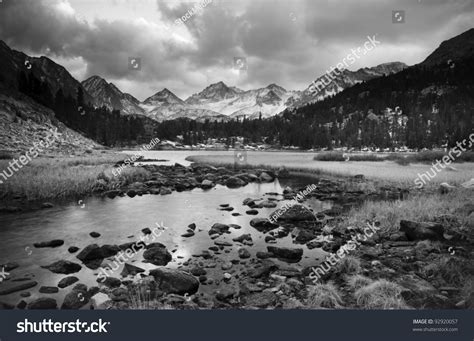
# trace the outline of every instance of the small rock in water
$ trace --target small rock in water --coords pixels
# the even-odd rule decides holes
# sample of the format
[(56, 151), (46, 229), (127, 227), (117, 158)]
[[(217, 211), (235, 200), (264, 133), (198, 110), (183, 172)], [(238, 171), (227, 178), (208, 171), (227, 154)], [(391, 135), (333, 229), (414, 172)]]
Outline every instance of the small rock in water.
[(64, 240), (62, 240), (56, 239), (58, 240), (53, 240), (45, 242), (35, 243), (33, 244), (35, 248), (45, 248), (49, 247), (53, 248), (61, 246), (64, 244)]
[(39, 292), (45, 294), (51, 294), (58, 293), (59, 289), (57, 287), (53, 287), (43, 286), (41, 288), (40, 286)]
[(36, 281), (30, 281), (18, 283), (7, 281), (6, 282), (2, 282), (0, 286), (0, 296), (2, 295), (6, 295), (20, 291), (21, 291), (32, 288), (38, 284)]
[(258, 215), (259, 212), (257, 211), (259, 210), (253, 209), (249, 210), (248, 211), (247, 209), (246, 214), (251, 215)]
[(217, 223), (215, 223), (211, 228), (208, 233), (210, 236), (216, 234), (230, 233), (229, 230), (230, 226), (225, 224)]
[(61, 288), (65, 288), (79, 281), (79, 280), (77, 277), (73, 276), (69, 276), (60, 280), (59, 284), (58, 282), (58, 287)]
[(74, 253), (78, 251), (79, 249), (78, 247), (72, 246), (68, 248), (68, 252), (70, 253)]
[(268, 243), (272, 244), (276, 243), (276, 238), (272, 236), (268, 236), (270, 235), (266, 236), (265, 237), (265, 242)]
[(193, 275), (197, 277), (202, 276), (207, 274), (206, 270), (205, 269), (200, 267), (197, 267), (192, 269), (191, 268), (190, 273)]
[(101, 235), (100, 233), (96, 232), (91, 232), (90, 235), (91, 237), (96, 238), (100, 237)]
[(131, 198), (135, 197), (137, 194), (138, 193), (134, 190), (129, 190), (128, 192), (127, 190), (127, 195)]
[(54, 273), (65, 274), (75, 273), (80, 271), (82, 267), (79, 264), (68, 261), (61, 260), (53, 263), (47, 266), (43, 266), (41, 267), (49, 270)]
[(145, 228), (141, 230), (145, 235), (149, 235), (153, 233), (152, 232), (151, 229), (147, 227), (148, 228)]
[(251, 256), (250, 252), (246, 249), (245, 248), (241, 248), (238, 250), (238, 254), (240, 258), (245, 259), (250, 258)]
[(33, 310), (38, 309), (42, 310), (49, 309), (47, 310), (53, 309), (57, 309), (57, 301), (52, 298), (39, 298), (27, 304), (27, 309), (29, 310)]
[(252, 238), (250, 234), (244, 234), (238, 237), (234, 238), (233, 237), (233, 241), (237, 242), (244, 243), (244, 241), (252, 241)]
[(228, 270), (232, 268), (233, 264), (231, 262), (227, 262), (223, 264), (222, 263), (221, 268), (223, 270)]
[(115, 288), (120, 287), (121, 283), (120, 279), (112, 277), (106, 277), (105, 279), (97, 278), (97, 282), (109, 288)]

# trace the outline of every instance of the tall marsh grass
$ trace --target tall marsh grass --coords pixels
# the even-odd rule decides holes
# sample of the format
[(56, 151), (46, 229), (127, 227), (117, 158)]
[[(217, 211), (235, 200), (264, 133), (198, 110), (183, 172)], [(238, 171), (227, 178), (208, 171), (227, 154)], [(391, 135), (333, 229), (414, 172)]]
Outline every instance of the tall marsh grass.
[[(7, 201), (13, 198), (22, 198), (30, 201), (50, 199), (59, 199), (67, 197), (74, 197), (88, 195), (98, 191), (117, 188), (133, 182), (146, 180), (150, 175), (147, 171), (141, 168), (129, 167), (125, 168), (121, 174), (116, 177), (112, 174), (113, 164), (123, 159), (123, 155), (103, 155), (74, 158), (41, 158), (32, 160), (29, 164), (24, 166), (0, 186), (0, 200)], [(8, 168), (8, 161), (0, 160), (0, 172)]]

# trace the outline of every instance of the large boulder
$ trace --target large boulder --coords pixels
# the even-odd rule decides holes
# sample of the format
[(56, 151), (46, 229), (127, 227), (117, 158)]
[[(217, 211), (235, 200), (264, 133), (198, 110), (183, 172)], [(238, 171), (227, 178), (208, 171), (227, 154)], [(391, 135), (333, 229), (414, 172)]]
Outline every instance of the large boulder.
[(403, 275), (396, 279), (396, 283), (400, 285), (402, 289), (401, 291), (401, 295), (410, 305), (415, 306), (420, 306), (424, 305), (428, 302), (429, 298), (435, 296), (439, 291), (431, 284), (425, 280), (421, 278), (415, 274), (409, 273), (410, 274)]
[(158, 243), (157, 245), (154, 245), (146, 250), (143, 254), (144, 259), (149, 263), (151, 263), (158, 266), (165, 266), (172, 260), (172, 256), (171, 255), (168, 251), (163, 245)]
[(419, 240), (427, 240), (425, 239), (434, 240), (443, 240), (444, 229), (442, 225), (437, 223), (421, 222), (417, 222), (405, 220), (400, 220), (400, 231), (404, 232), (407, 236), (408, 240), (412, 241)]
[(213, 182), (209, 180), (206, 179), (202, 181), (201, 186), (202, 189), (209, 189), (214, 187), (215, 186), (214, 182)]
[(229, 188), (238, 188), (247, 185), (247, 182), (238, 177), (230, 177), (225, 181), (225, 185)]
[(104, 258), (108, 258), (109, 257), (114, 256), (120, 252), (122, 250), (116, 245), (105, 245), (101, 246), (102, 255)]
[(208, 233), (209, 235), (218, 234), (220, 235), (224, 233), (231, 233), (229, 232), (230, 226), (228, 225), (219, 223), (215, 223), (211, 228)]
[(159, 287), (159, 289), (167, 293), (177, 294), (182, 295), (186, 294), (191, 295), (197, 292), (199, 287), (199, 281), (195, 277), (188, 273), (180, 270), (162, 268), (158, 268), (150, 271), (150, 275), (154, 277)]
[(275, 256), (286, 260), (296, 261), (300, 261), (302, 257), (303, 253), (303, 249), (299, 248), (290, 248), (271, 246), (267, 246), (267, 250)]
[(271, 182), (275, 179), (271, 175), (266, 172), (262, 172), (259, 177), (260, 181), (263, 182)]
[(107, 294), (102, 292), (99, 292), (90, 298), (91, 306), (94, 310), (101, 310), (106, 309), (111, 305), (112, 301), (111, 297)]
[(96, 244), (91, 244), (82, 250), (76, 257), (88, 266), (99, 261), (96, 263), (100, 264), (100, 261), (104, 259), (115, 255), (121, 251), (120, 247), (116, 245), (104, 245), (100, 247)]
[(92, 244), (90, 245), (89, 245), (80, 252), (76, 257), (83, 262), (86, 262), (94, 260), (101, 259), (105, 258), (103, 252), (102, 248), (100, 247), (96, 244)]
[(280, 221), (288, 221), (292, 222), (297, 221), (313, 221), (317, 220), (317, 219), (311, 210), (302, 205), (297, 204), (292, 206), (288, 210), (280, 209), (275, 211), (269, 216), (274, 219)]
[(72, 309), (76, 310), (82, 307), (89, 302), (89, 295), (87, 290), (87, 286), (82, 284), (78, 284), (65, 296), (62, 306), (61, 304), (61, 309)]
[(250, 225), (256, 229), (257, 230), (265, 233), (271, 230), (278, 228), (280, 226), (277, 224), (275, 224), (265, 218), (255, 218), (250, 221)]

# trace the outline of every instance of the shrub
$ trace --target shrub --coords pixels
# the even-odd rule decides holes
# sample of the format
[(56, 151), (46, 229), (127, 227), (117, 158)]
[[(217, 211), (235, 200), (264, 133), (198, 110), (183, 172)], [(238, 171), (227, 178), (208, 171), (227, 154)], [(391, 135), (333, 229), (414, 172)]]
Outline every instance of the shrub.
[(315, 286), (311, 286), (308, 292), (307, 303), (309, 307), (314, 308), (339, 308), (342, 304), (342, 300), (339, 292), (335, 286), (331, 283), (324, 284), (316, 284)]
[(357, 290), (370, 284), (374, 282), (369, 278), (365, 276), (358, 274), (351, 276), (346, 277), (346, 281), (348, 285), (353, 291), (357, 291)]
[(408, 307), (401, 296), (401, 288), (396, 284), (383, 279), (376, 281), (357, 290), (354, 295), (358, 306), (365, 309), (402, 309)]
[(423, 268), (421, 272), (425, 278), (434, 278), (438, 277), (445, 281), (449, 286), (460, 287), (465, 284), (469, 277), (470, 273), (474, 272), (474, 265), (468, 260), (452, 257), (443, 257), (432, 263)]
[(338, 152), (326, 152), (324, 153), (317, 154), (316, 156), (313, 157), (314, 162), (315, 161), (343, 161), (345, 160), (342, 153)]
[(361, 272), (361, 267), (359, 259), (356, 258), (352, 256), (346, 256), (337, 264), (336, 268), (336, 272), (350, 275), (357, 274)]

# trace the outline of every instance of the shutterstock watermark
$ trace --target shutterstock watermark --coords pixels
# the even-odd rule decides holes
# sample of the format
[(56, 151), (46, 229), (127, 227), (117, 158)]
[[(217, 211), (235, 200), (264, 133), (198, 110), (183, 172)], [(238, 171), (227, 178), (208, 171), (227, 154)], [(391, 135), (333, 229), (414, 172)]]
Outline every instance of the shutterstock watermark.
[[(134, 154), (133, 156), (125, 160), (122, 165), (112, 171), (113, 175), (116, 176), (120, 175), (124, 168), (128, 166), (133, 165), (133, 163), (141, 157), (141, 155), (139, 154)], [(147, 145), (145, 145), (140, 148), (140, 151), (148, 151), (151, 149), (161, 141), (157, 138), (155, 138)]]
[[(469, 140), (465, 139), (461, 142), (456, 142), (456, 147), (452, 148), (447, 154), (443, 156), (441, 160), (436, 160), (436, 163), (433, 163), (431, 169), (422, 174), (418, 173), (418, 177), (414, 181), (417, 188), (422, 188), (426, 183), (431, 181), (431, 179), (435, 178), (437, 175), (439, 173), (453, 162), (462, 155), (463, 152), (467, 151), (466, 147), (470, 149), (474, 144), (474, 132), (469, 136)], [(440, 170), (437, 166), (441, 167)]]
[(309, 276), (313, 281), (315, 285), (319, 279), (330, 271), (333, 266), (337, 265), (337, 263), (346, 257), (350, 252), (354, 250), (361, 245), (360, 240), (366, 241), (367, 239), (372, 237), (380, 228), (373, 223), (367, 222), (367, 227), (363, 231), (364, 235), (362, 236), (361, 234), (353, 235), (349, 241), (345, 244), (341, 246), (335, 254), (330, 254), (327, 258), (326, 256), (326, 261), (317, 267), (312, 267), (311, 272)]
[[(191, 8), (183, 15), (179, 18), (175, 19), (174, 24), (176, 25), (180, 25), (184, 24), (187, 20), (191, 19), (196, 13), (198, 14), (202, 14), (203, 9), (214, 0), (204, 0), (196, 4)], [(169, 25), (165, 25), (166, 29), (170, 29), (171, 28)]]
[(126, 249), (125, 251), (121, 251), (115, 256), (113, 261), (114, 265), (110, 265), (109, 267), (101, 269), (97, 276), (99, 283), (104, 283), (107, 278), (113, 275), (113, 273), (119, 269), (123, 265), (128, 261), (135, 257), (138, 252), (146, 248), (146, 243), (152, 242), (161, 235), (164, 231), (168, 229), (163, 223), (155, 223), (157, 226), (152, 229), (150, 233), (144, 236), (140, 236), (139, 241), (131, 245), (131, 247)]
[(296, 196), (294, 196), (292, 200), (286, 203), (279, 209), (272, 214), (268, 219), (270, 222), (276, 224), (277, 221), (279, 217), (280, 217), (287, 211), (292, 207), (305, 199), (305, 197), (315, 190), (317, 189), (317, 185), (311, 184), (306, 187), (303, 191), (298, 192)]
[(0, 284), (3, 280), (7, 279), (7, 277), (11, 274), (7, 272), (3, 266), (2, 269), (0, 273)]
[(55, 130), (50, 130), (48, 135), (46, 136), (45, 141), (41, 140), (38, 142), (34, 142), (32, 147), (23, 155), (20, 156), (19, 159), (14, 159), (8, 163), (9, 165), (6, 170), (4, 170), (0, 173), (0, 177), (4, 179), (0, 180), (0, 184), (4, 183), (3, 180), (6, 180), (13, 176), (14, 173), (19, 171), (23, 166), (25, 166), (35, 158), (39, 156), (39, 154), (52, 145), (58, 139), (60, 135), (57, 130), (57, 128), (53, 129)]
[(321, 91), (329, 85), (337, 76), (341, 74), (344, 67), (347, 68), (351, 65), (355, 63), (357, 59), (358, 59), (365, 55), (379, 45), (382, 42), (376, 40), (375, 36), (367, 36), (368, 40), (361, 46), (351, 49), (351, 53), (344, 57), (342, 61), (337, 64), (336, 63), (336, 67), (332, 66), (327, 70), (325, 74), (317, 80), (313, 82), (309, 88), (309, 92), (316, 93)]
[(27, 318), (23, 321), (17, 323), (17, 333), (108, 333), (107, 327), (111, 324), (107, 322), (100, 319), (96, 322), (83, 322), (78, 319), (74, 322), (56, 322), (51, 319), (31, 322)]

